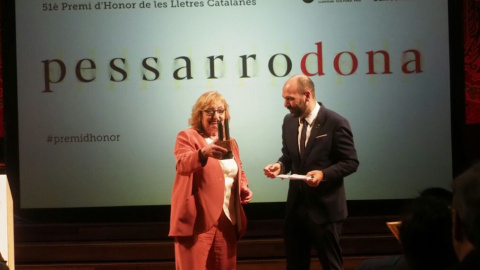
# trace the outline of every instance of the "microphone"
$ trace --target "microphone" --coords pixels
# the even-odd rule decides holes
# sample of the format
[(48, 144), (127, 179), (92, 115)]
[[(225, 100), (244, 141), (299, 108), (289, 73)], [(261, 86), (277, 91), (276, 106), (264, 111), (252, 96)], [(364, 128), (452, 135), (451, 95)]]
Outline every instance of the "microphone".
[(219, 140), (222, 141), (223, 141), (224, 134), (223, 131), (223, 125), (221, 120), (217, 120), (218, 134)]
[(224, 120), (225, 124), (225, 138), (226, 140), (230, 140), (229, 129), (229, 124), (228, 119), (226, 119)]
[[(216, 144), (225, 148), (229, 151), (223, 155), (221, 159), (229, 159), (233, 158), (233, 155), (231, 149), (231, 143), (230, 139), (229, 128), (228, 119), (224, 119), (224, 123), (223, 125), (221, 120), (217, 120), (218, 132), (218, 137), (219, 139)], [(224, 134), (225, 136), (225, 141), (224, 138)]]

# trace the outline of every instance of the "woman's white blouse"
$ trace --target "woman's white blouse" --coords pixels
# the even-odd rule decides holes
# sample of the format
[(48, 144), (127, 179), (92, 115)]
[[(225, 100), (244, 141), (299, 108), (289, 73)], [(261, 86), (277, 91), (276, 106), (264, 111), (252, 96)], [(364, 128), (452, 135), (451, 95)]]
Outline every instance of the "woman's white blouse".
[[(219, 160), (224, 176), (225, 180), (224, 199), (223, 210), (226, 215), (232, 223), (232, 224), (236, 224), (235, 201), (236, 196), (232, 196), (232, 189), (234, 185), (235, 178), (238, 172), (238, 168), (237, 164), (233, 158), (229, 159)], [(213, 140), (209, 138), (206, 138), (206, 142), (210, 144)]]

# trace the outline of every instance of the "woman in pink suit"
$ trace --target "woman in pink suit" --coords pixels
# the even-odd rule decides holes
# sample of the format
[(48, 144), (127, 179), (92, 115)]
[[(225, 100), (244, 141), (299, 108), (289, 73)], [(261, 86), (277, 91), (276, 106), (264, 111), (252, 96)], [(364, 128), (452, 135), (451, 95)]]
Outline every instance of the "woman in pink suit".
[(241, 205), (249, 202), (252, 197), (252, 193), (248, 186), (248, 181), (242, 169), (238, 147), (235, 141), (231, 139), (231, 151), (234, 157), (221, 159), (229, 150), (218, 145), (219, 120), (223, 127), (230, 119), (228, 105), (222, 95), (212, 90), (201, 95), (193, 107), (189, 123), (191, 127), (182, 131), (178, 134), (174, 150), (176, 161), (176, 174), (173, 187), (171, 206), (170, 229), (169, 236), (174, 237), (176, 270), (201, 270), (208, 269), (229, 270), (236, 269), (237, 242), (244, 234), (246, 230), (246, 217)]

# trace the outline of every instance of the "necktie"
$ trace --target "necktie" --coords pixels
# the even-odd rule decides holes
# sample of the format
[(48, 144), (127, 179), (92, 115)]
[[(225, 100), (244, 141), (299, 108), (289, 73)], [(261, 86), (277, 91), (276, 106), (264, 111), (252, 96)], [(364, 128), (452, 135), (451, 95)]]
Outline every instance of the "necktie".
[(305, 118), (302, 121), (303, 125), (301, 134), (300, 139), (300, 153), (303, 153), (305, 149), (306, 139), (306, 130), (307, 132), (308, 123)]

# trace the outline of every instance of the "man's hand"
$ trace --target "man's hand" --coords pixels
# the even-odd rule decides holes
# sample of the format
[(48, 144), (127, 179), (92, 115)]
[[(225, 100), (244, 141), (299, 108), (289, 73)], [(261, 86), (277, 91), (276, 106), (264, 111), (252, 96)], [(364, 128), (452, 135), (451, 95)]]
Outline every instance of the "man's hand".
[(281, 167), (280, 163), (275, 163), (267, 165), (264, 169), (264, 174), (269, 178), (275, 178), (281, 171)]
[(307, 173), (306, 176), (310, 176), (311, 178), (308, 180), (304, 180), (307, 184), (308, 186), (313, 187), (317, 187), (320, 183), (323, 180), (324, 176), (323, 172), (319, 170), (315, 170)]

